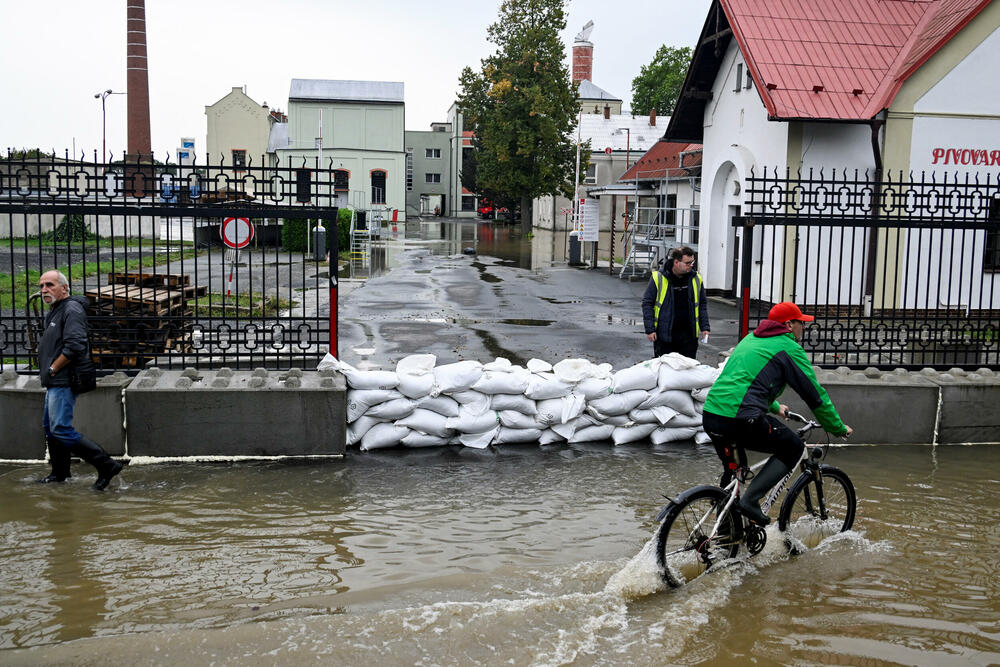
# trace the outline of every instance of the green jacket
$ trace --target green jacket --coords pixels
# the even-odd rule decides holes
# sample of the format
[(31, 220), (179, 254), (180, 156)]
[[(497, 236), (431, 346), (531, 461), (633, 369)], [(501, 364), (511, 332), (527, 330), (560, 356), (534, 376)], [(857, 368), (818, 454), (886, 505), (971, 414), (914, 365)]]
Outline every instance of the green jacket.
[(810, 361), (802, 347), (784, 325), (771, 320), (763, 320), (755, 331), (744, 339), (735, 347), (720, 376), (711, 388), (704, 407), (705, 411), (724, 417), (737, 418), (759, 417), (769, 411), (777, 413), (779, 409), (777, 400), (787, 385), (791, 386), (813, 412), (823, 428), (834, 435), (845, 435), (847, 430), (825, 390), (817, 380)]

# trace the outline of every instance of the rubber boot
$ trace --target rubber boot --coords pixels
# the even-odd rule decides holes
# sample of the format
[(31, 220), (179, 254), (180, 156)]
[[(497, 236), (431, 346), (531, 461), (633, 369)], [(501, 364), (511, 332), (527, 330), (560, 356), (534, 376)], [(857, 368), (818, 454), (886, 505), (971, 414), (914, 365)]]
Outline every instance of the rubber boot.
[(52, 436), (47, 439), (47, 446), (51, 468), (50, 474), (42, 479), (36, 480), (40, 483), (60, 483), (71, 477), (70, 468), (70, 463), (71, 453), (69, 448), (60, 441)]
[(756, 473), (747, 489), (739, 500), (738, 505), (741, 511), (748, 519), (761, 526), (767, 526), (770, 522), (770, 518), (761, 511), (759, 504), (761, 498), (787, 474), (789, 469), (784, 463), (775, 457), (771, 457)]
[(91, 488), (98, 490), (104, 490), (108, 485), (113, 477), (120, 473), (123, 468), (123, 464), (111, 458), (99, 445), (85, 437), (81, 436), (79, 443), (73, 447), (73, 453), (97, 469), (98, 476)]

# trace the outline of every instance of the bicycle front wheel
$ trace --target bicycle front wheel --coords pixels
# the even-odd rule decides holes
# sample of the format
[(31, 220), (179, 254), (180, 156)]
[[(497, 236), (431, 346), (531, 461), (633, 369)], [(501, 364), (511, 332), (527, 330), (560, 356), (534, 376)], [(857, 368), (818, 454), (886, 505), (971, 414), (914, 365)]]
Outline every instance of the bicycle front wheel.
[(823, 540), (837, 533), (849, 530), (853, 524), (856, 508), (856, 496), (854, 486), (845, 472), (832, 466), (820, 465), (819, 470), (819, 481), (811, 474), (805, 473), (798, 478), (786, 496), (779, 513), (779, 529), (783, 532), (789, 548), (794, 552), (814, 548)]
[[(678, 587), (694, 579), (718, 562), (735, 557), (738, 550), (742, 532), (742, 525), (732, 512), (726, 512), (719, 521), (720, 512), (730, 497), (720, 488), (702, 488), (669, 509), (657, 533), (657, 562), (666, 583), (672, 587)], [(713, 529), (718, 521), (719, 525), (713, 535)]]

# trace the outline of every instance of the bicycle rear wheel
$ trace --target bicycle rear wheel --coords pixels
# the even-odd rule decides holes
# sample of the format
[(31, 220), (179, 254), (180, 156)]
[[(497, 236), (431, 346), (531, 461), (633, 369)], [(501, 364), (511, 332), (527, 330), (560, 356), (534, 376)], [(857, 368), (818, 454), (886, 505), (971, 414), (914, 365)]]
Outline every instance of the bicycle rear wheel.
[(729, 497), (721, 488), (707, 487), (694, 492), (679, 503), (670, 507), (657, 533), (657, 562), (666, 583), (672, 587), (678, 587), (692, 580), (720, 561), (735, 557), (742, 536), (742, 522), (731, 512), (725, 513), (713, 538), (708, 537)]
[(832, 466), (821, 465), (819, 469), (821, 484), (810, 474), (804, 473), (796, 480), (782, 504), (779, 515), (779, 528), (783, 533), (790, 550), (797, 552), (817, 546), (822, 540), (837, 533), (849, 530), (853, 525), (856, 509), (856, 496), (854, 487), (846, 473)]

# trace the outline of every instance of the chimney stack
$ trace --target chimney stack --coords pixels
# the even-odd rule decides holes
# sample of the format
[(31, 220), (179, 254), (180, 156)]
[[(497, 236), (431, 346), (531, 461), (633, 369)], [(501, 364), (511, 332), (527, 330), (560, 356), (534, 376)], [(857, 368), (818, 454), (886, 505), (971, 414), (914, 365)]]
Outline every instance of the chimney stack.
[(151, 160), (151, 142), (145, 15), (144, 0), (128, 0), (127, 10), (127, 145), (129, 158), (133, 161), (139, 161), (139, 155)]
[(576, 35), (572, 50), (572, 81), (575, 83), (585, 80), (592, 81), (593, 49), (593, 44), (588, 40), (593, 27), (593, 21), (588, 21), (581, 32)]
[(652, 108), (650, 112), (649, 123), (651, 127), (656, 127), (656, 119), (657, 113), (655, 108)]
[(611, 119), (610, 118), (610, 113), (611, 109), (609, 105), (605, 104), (603, 111), (604, 117), (607, 120)]

